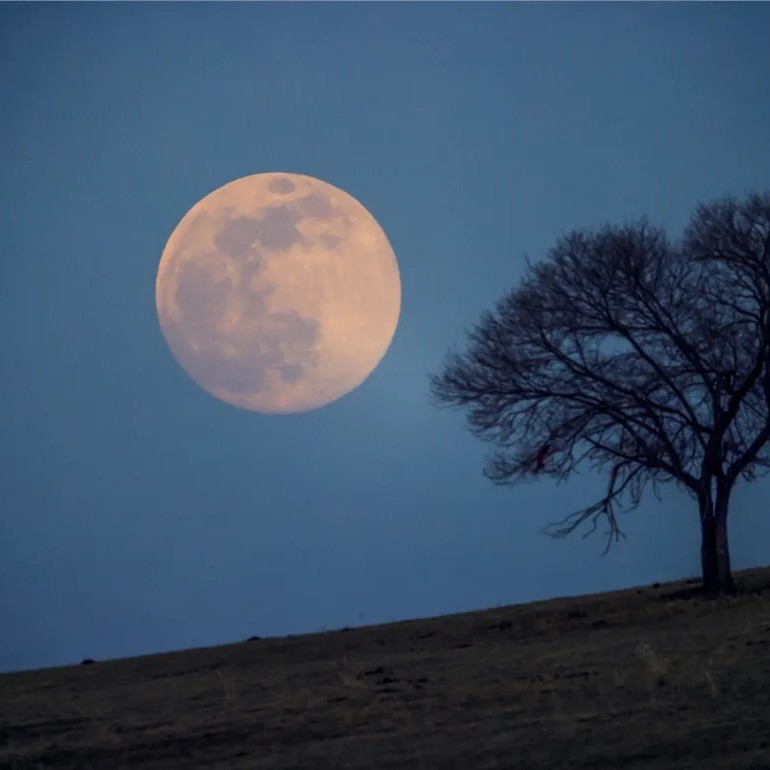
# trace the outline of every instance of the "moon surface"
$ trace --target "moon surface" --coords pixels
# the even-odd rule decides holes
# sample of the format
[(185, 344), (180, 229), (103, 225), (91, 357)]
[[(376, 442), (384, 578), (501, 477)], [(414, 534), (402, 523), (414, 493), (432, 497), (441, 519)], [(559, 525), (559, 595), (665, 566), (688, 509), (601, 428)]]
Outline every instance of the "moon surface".
[(401, 290), (397, 261), (387, 237), (372, 215), (348, 193), (316, 178), (292, 173), (263, 173), (239, 178), (217, 189), (195, 204), (174, 229), (162, 254), (156, 280), (156, 306), (161, 330), (175, 359), (198, 385), (215, 397), (239, 408), (266, 413), (286, 413), (310, 410), (332, 402), (359, 386), (382, 360), (394, 336), (400, 312)]

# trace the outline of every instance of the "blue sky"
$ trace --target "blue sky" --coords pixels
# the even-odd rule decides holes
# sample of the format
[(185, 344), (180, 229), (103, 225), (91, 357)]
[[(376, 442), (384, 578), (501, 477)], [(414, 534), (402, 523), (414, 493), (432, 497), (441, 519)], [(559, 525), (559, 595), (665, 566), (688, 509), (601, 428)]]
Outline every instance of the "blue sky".
[[(525, 255), (537, 260), (565, 230), (645, 215), (678, 234), (697, 202), (769, 187), (770, 179), (769, 5), (765, 4), (177, 4), (4, 4), (0, 5), (1, 137), (0, 281), (0, 463), (0, 672), (117, 657), (460, 611), (609, 589), (699, 574), (699, 525), (692, 500), (672, 487), (621, 520), (628, 536), (603, 557), (604, 538), (552, 540), (539, 528), (594, 500), (603, 482), (588, 471), (562, 487), (548, 480), (501, 490), (480, 475), (487, 447), (468, 435), (462, 413), (435, 409), (428, 401), (428, 377), (484, 311), (521, 278)], [(162, 338), (154, 305), (154, 279), (164, 244), (181, 217), (202, 196), (237, 177), (269, 170), (316, 176), (350, 193), (376, 217), (393, 244), (402, 276), (402, 314), (391, 349), (363, 386), (321, 410), (289, 415), (262, 415), (232, 408), (198, 388), (177, 365)], [(734, 568), (769, 563), (768, 480), (737, 488), (730, 522)]]

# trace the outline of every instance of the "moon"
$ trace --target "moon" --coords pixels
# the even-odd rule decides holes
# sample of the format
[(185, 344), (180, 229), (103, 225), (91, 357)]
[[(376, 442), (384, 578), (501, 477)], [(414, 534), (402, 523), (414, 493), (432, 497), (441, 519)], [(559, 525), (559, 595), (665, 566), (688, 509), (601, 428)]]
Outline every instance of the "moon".
[(215, 397), (238, 408), (265, 413), (305, 412), (330, 403), (358, 387), (378, 365), (393, 340), (400, 313), (401, 287), (397, 259), (384, 231), (363, 205), (339, 188), (311, 176), (275, 172), (245, 176), (216, 189), (193, 206), (174, 229), (162, 253), (156, 279), (156, 307), (161, 330), (175, 360), (199, 386)]

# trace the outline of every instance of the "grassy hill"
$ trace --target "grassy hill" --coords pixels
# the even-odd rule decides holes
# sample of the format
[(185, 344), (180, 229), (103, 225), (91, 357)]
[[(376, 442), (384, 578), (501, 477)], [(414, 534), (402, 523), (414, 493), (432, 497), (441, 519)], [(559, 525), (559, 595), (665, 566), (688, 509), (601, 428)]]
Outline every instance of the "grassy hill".
[(697, 597), (697, 581), (687, 581), (418, 620), (282, 638), (254, 639), (229, 645), (0, 675), (0, 768), (146, 768), (294, 768), (301, 770), (336, 768), (443, 768), (456, 770), (567, 768), (698, 768), (770, 769), (770, 567), (736, 573), (741, 595), (712, 601)]

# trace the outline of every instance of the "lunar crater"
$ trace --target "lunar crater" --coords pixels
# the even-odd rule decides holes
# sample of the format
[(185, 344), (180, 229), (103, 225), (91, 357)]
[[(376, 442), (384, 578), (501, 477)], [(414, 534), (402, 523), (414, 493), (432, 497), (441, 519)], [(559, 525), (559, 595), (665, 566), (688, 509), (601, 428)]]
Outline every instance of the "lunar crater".
[(273, 192), (281, 194), (287, 194), (291, 192), (295, 189), (294, 183), (286, 177), (277, 176), (268, 182), (268, 189)]

